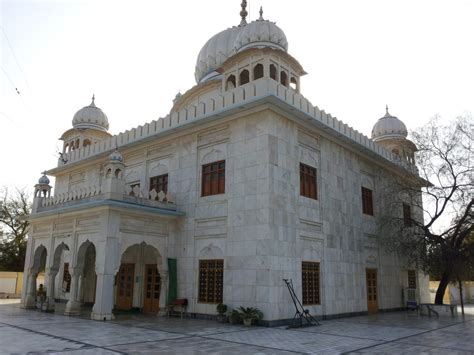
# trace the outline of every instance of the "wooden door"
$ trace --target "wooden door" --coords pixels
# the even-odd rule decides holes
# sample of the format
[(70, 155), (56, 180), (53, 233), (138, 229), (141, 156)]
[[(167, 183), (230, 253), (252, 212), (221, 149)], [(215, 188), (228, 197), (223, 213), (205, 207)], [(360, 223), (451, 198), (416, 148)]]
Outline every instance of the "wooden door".
[(133, 303), (133, 294), (134, 278), (134, 274), (135, 264), (122, 264), (119, 271), (117, 281), (117, 297), (116, 308), (123, 310), (131, 310)]
[(366, 269), (366, 276), (367, 294), (368, 312), (369, 314), (373, 314), (378, 312), (378, 303), (377, 298), (378, 300), (377, 287), (377, 269)]
[(145, 268), (144, 287), (144, 298), (143, 313), (158, 313), (159, 309), (159, 301), (161, 289), (161, 278), (157, 268), (157, 264), (147, 264)]

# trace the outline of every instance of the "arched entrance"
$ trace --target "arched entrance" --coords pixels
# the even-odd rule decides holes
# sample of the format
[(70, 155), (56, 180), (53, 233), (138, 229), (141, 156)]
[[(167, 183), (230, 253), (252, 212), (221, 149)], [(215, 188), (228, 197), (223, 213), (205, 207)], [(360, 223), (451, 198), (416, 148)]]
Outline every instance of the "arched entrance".
[(127, 310), (138, 309), (145, 313), (158, 313), (160, 309), (160, 299), (163, 295), (162, 288), (163, 279), (161, 270), (162, 266), (162, 258), (157, 249), (145, 243), (131, 245), (123, 253), (121, 257), (121, 265), (116, 277), (115, 302), (115, 308), (118, 310)]
[(80, 309), (83, 304), (92, 305), (95, 303), (96, 283), (97, 278), (95, 270), (96, 256), (96, 249), (93, 243), (86, 241), (79, 248), (77, 255), (75, 266), (70, 269), (71, 281), (69, 300), (66, 306), (65, 315), (76, 315), (80, 313)]
[(69, 251), (69, 247), (64, 243), (62, 243), (56, 247), (53, 258), (53, 264), (50, 269), (46, 276), (48, 281), (47, 284), (48, 285), (47, 290), (47, 294), (48, 310), (53, 311), (55, 307), (56, 289), (57, 287), (56, 282), (56, 278), (60, 269), (64, 251)]
[[(37, 278), (39, 273), (44, 271), (46, 266), (47, 256), (47, 252), (46, 248), (42, 245), (36, 248), (33, 258), (33, 262), (28, 274), (27, 294), (25, 302), (25, 308), (36, 308), (37, 297), (44, 297), (44, 300), (46, 300), (46, 293), (38, 294), (37, 289)], [(41, 292), (46, 292), (44, 284), (40, 284)]]

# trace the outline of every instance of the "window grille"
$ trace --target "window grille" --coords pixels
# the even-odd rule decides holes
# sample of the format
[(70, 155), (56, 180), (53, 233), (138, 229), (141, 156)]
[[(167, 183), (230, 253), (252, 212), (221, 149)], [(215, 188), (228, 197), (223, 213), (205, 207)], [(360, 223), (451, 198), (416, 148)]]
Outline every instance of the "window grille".
[(224, 260), (218, 259), (214, 260), (199, 260), (199, 292), (198, 302), (203, 303), (222, 303), (223, 299), (223, 284)]
[(303, 305), (320, 305), (320, 262), (302, 262), (302, 293)]

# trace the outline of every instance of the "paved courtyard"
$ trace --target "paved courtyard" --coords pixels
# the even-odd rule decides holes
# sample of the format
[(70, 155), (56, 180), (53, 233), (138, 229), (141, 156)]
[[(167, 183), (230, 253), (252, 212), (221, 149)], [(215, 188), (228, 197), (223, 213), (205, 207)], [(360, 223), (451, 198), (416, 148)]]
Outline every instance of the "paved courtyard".
[(276, 354), (305, 353), (328, 354), (344, 353), (365, 354), (419, 354), (474, 354), (474, 316), (468, 314), (464, 320), (460, 317), (456, 319), (438, 319), (421, 317), (411, 312), (391, 313), (323, 321), (322, 326), (291, 330), (281, 328), (245, 327), (194, 319), (162, 318), (140, 315), (127, 315), (119, 316), (112, 322), (99, 322), (77, 317), (68, 317), (58, 314), (52, 314), (20, 309), (18, 304), (0, 304), (0, 354), (17, 353), (107, 354), (144, 353), (186, 354), (196, 353), (209, 354)]

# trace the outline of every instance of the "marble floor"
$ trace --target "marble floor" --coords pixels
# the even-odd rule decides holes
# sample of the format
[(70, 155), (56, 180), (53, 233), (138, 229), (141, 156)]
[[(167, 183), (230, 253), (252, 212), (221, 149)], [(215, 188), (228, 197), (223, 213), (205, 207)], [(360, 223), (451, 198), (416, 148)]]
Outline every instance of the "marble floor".
[(439, 319), (422, 317), (412, 312), (385, 313), (376, 315), (346, 318), (321, 322), (321, 326), (298, 329), (251, 327), (217, 323), (213, 321), (173, 318), (159, 318), (154, 316), (136, 315), (118, 315), (113, 322), (101, 322), (89, 320), (84, 317), (69, 317), (56, 313), (52, 314), (20, 309), (19, 304), (0, 304), (0, 354), (41, 353), (84, 354), (128, 354), (143, 353), (178, 354), (279, 354), (301, 353), (310, 354), (376, 354), (474, 354), (474, 316), (468, 314), (465, 318), (447, 319)]

